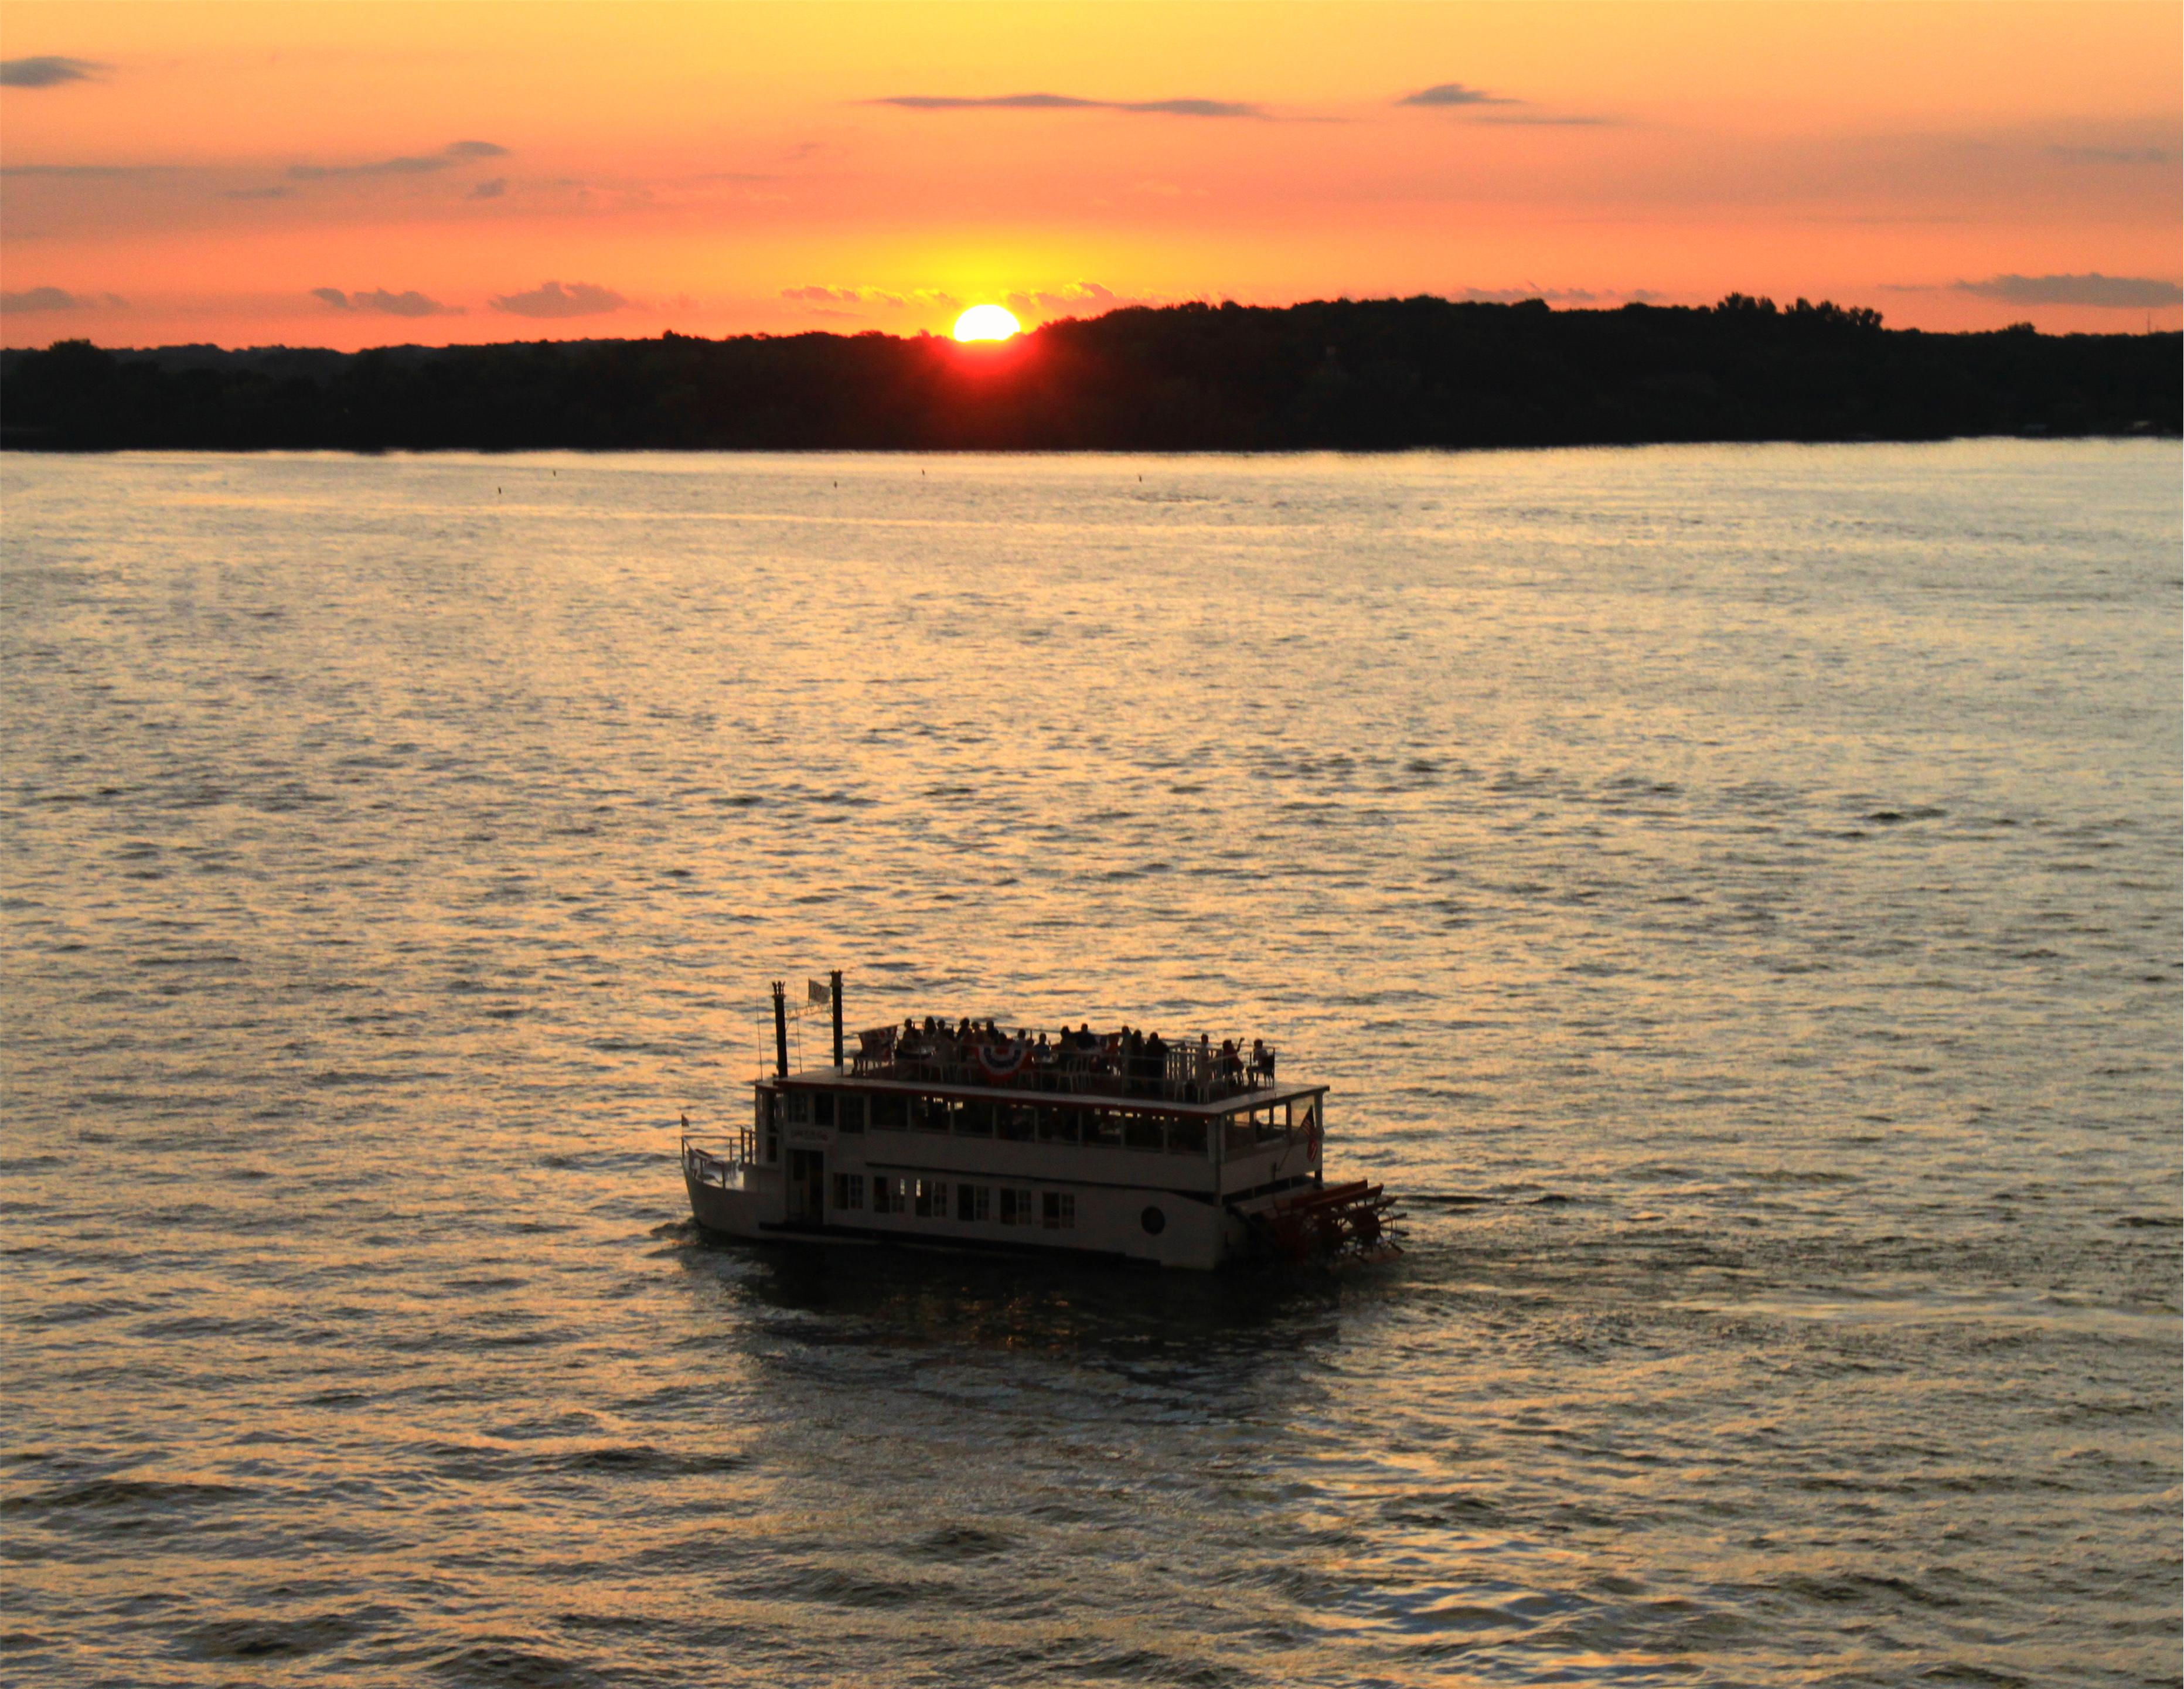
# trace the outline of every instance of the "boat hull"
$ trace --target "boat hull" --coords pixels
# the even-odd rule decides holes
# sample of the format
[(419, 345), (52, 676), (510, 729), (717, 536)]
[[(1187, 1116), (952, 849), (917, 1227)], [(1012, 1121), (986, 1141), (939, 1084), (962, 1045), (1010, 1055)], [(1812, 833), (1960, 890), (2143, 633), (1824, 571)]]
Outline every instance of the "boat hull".
[(709, 1234), (732, 1240), (878, 1242), (972, 1252), (1034, 1252), (1089, 1256), (1185, 1270), (1212, 1270), (1252, 1248), (1251, 1226), (1241, 1215), (1206, 1199), (1145, 1186), (1049, 1187), (1039, 1194), (1069, 1197), (1067, 1225), (1040, 1203), (1026, 1219), (1002, 1221), (989, 1205), (986, 1218), (959, 1218), (958, 1181), (950, 1181), (945, 1212), (791, 1214), (788, 1182), (763, 1168), (744, 1167), (741, 1184), (718, 1184), (685, 1168), (693, 1218)]

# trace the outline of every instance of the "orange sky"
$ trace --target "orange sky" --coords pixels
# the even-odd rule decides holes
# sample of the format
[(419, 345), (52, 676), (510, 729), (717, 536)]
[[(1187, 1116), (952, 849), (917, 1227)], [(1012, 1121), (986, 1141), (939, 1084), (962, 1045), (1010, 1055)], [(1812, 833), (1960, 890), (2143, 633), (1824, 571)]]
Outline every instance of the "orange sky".
[[(0, 15), (0, 329), (7, 343), (365, 344), (565, 337), (946, 327), (963, 303), (1007, 298), (1028, 321), (1095, 312), (1111, 301), (1436, 294), (1705, 303), (1731, 289), (1873, 305), (1898, 326), (2178, 327), (2184, 10), (2175, 4), (92, 4), (8, 0)], [(953, 105), (1035, 93), (1067, 103)]]

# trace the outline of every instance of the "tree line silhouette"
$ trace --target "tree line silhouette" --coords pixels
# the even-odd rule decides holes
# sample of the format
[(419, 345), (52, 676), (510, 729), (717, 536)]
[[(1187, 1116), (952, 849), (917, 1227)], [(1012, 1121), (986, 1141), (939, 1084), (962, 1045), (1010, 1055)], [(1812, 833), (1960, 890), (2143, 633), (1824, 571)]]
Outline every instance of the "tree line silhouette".
[(868, 332), (385, 348), (352, 354), (306, 348), (105, 350), (80, 340), (0, 354), (0, 441), (15, 449), (521, 449), (1295, 450), (1538, 446), (1683, 441), (1923, 439), (1975, 433), (2177, 433), (2184, 398), (2178, 334), (2042, 336), (2025, 324), (1997, 332), (1939, 334), (1885, 329), (1878, 312), (1798, 300), (1788, 308), (1733, 293), (1713, 306), (1550, 310), (1544, 303), (1480, 304), (1422, 298), (1262, 308), (1194, 304), (1061, 321), (994, 348)]

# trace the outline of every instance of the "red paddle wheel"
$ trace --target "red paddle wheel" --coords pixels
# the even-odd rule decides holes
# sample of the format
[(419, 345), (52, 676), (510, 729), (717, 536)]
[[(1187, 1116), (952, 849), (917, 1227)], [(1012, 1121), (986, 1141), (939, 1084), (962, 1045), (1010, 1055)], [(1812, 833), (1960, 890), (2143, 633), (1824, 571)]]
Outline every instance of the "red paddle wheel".
[(1375, 1261), (1401, 1254), (1400, 1213), (1383, 1185), (1362, 1180), (1307, 1190), (1281, 1199), (1260, 1218), (1275, 1249), (1298, 1263), (1316, 1259)]

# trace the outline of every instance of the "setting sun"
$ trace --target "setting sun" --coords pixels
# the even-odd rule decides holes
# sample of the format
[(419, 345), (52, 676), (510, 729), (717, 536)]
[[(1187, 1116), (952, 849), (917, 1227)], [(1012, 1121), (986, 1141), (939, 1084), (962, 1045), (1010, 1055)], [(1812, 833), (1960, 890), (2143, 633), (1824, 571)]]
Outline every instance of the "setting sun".
[(1000, 305), (989, 304), (972, 306), (960, 315), (954, 326), (954, 337), (960, 342), (1006, 340), (1020, 332), (1021, 324), (1013, 314)]

